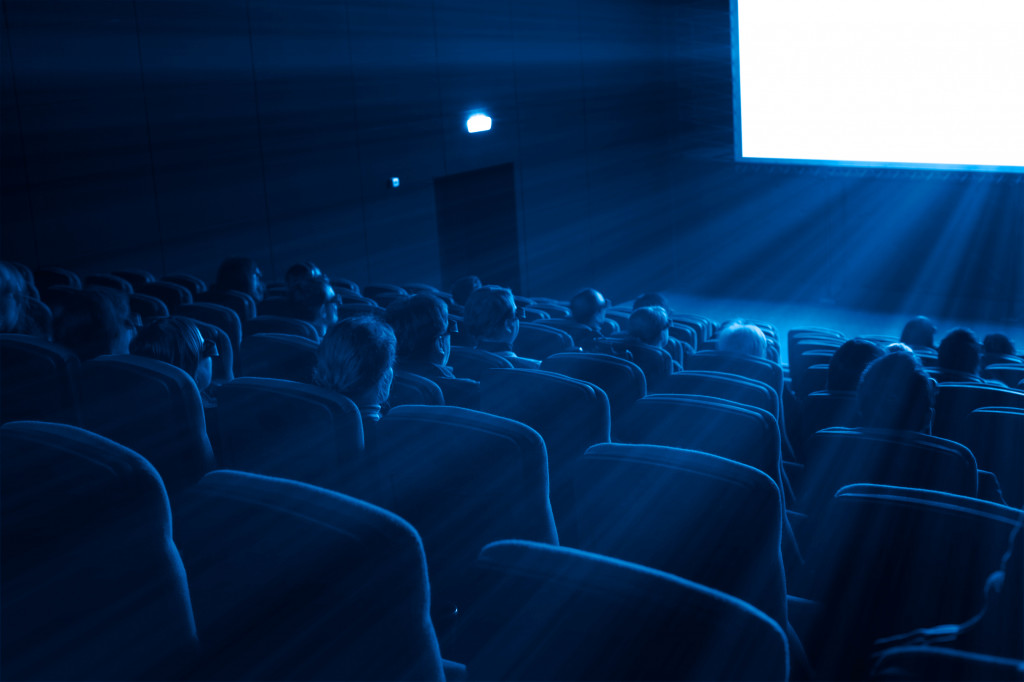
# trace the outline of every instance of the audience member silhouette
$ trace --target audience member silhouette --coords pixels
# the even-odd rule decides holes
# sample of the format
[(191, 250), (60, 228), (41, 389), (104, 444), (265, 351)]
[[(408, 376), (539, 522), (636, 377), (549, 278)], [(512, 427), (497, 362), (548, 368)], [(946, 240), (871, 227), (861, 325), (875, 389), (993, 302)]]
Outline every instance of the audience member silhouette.
[(380, 420), (383, 405), (387, 402), (394, 373), (397, 343), (393, 330), (377, 317), (366, 315), (344, 319), (331, 327), (318, 348), (312, 379), (316, 385), (335, 391), (351, 399), (359, 407), (365, 427)]
[(17, 269), (4, 263), (0, 263), (0, 333), (16, 333), (22, 316), (23, 300), (26, 289), (24, 278)]
[(53, 341), (73, 351), (83, 362), (102, 355), (126, 354), (135, 331), (130, 320), (119, 310), (114, 301), (117, 297), (108, 295), (107, 291), (117, 293), (112, 290), (102, 291), (100, 287), (82, 290), (67, 291), (55, 308)]
[(863, 427), (911, 431), (929, 433), (934, 412), (935, 383), (928, 375), (917, 358), (912, 354), (904, 352), (895, 352), (882, 355), (871, 363), (864, 372), (857, 389), (857, 402), (856, 425)]
[[(659, 307), (665, 310), (671, 322), (673, 311), (666, 299), (662, 294), (656, 292), (642, 294), (633, 301), (633, 311), (646, 307)], [(675, 362), (682, 367), (687, 356), (696, 350), (692, 346), (668, 334), (667, 341), (663, 347), (669, 352)]]
[(224, 291), (237, 291), (248, 294), (258, 303), (263, 300), (265, 292), (265, 285), (262, 272), (254, 259), (241, 257), (232, 257), (224, 260), (219, 267), (215, 283), (213, 288)]
[(153, 320), (144, 325), (130, 344), (130, 354), (155, 359), (171, 364), (185, 371), (195, 382), (202, 398), (204, 408), (211, 408), (217, 404), (209, 392), (212, 380), (212, 358), (218, 355), (215, 341), (205, 339), (196, 325), (187, 318), (173, 316)]
[(980, 365), (982, 370), (990, 364), (1012, 362), (1021, 362), (1021, 358), (1016, 355), (1016, 350), (1013, 343), (1005, 334), (999, 333), (992, 333), (985, 336), (983, 343), (983, 355), (981, 356)]
[(876, 344), (865, 339), (855, 338), (845, 342), (837, 349), (829, 363), (826, 386), (829, 392), (856, 392), (859, 383), (864, 371), (870, 363), (884, 355), (885, 351)]
[(288, 309), (292, 317), (310, 322), (316, 329), (321, 340), (330, 327), (338, 322), (337, 298), (334, 289), (326, 279), (321, 276), (296, 280), (289, 289), (289, 304)]
[(716, 342), (719, 351), (741, 354), (763, 359), (767, 357), (767, 340), (762, 330), (755, 325), (738, 322), (731, 322), (719, 331)]
[(316, 264), (309, 261), (295, 264), (287, 269), (285, 273), (285, 285), (290, 293), (298, 285), (303, 282), (313, 279), (326, 279), (321, 270)]
[(907, 322), (902, 331), (900, 338), (900, 342), (904, 343), (914, 349), (935, 349), (934, 339), (934, 335), (936, 331), (936, 326), (928, 317), (922, 316), (916, 316)]
[(940, 383), (958, 382), (981, 383), (990, 383), (996, 385), (1004, 385), (996, 381), (987, 381), (981, 378), (979, 374), (982, 345), (971, 330), (964, 328), (957, 328), (948, 333), (943, 339), (939, 346), (938, 353), (938, 365), (939, 371), (934, 378)]
[(655, 306), (663, 308), (668, 314), (670, 318), (673, 312), (666, 299), (661, 293), (654, 292), (652, 293), (646, 293), (642, 294), (635, 299), (633, 303), (633, 311), (645, 307), (650, 307)]
[(519, 332), (520, 318), (513, 294), (510, 289), (494, 285), (488, 285), (476, 289), (470, 296), (465, 306), (463, 323), (467, 332), (473, 337), (476, 348), (492, 352), (509, 360), (517, 368), (536, 369), (540, 367), (540, 361), (534, 359), (519, 357), (511, 348)]
[[(601, 336), (609, 336), (620, 331), (618, 324), (606, 318), (606, 312), (611, 304), (600, 292), (592, 288), (587, 288), (580, 291), (571, 298), (569, 307), (572, 320), (591, 329), (595, 338)], [(576, 339), (586, 346), (582, 339)]]
[(392, 328), (397, 340), (397, 368), (430, 378), (454, 378), (452, 370), (446, 366), (450, 352), (450, 333), (456, 329), (449, 318), (446, 302), (431, 294), (420, 293), (410, 297), (393, 301), (386, 310), (385, 318)]
[(473, 292), (483, 286), (480, 278), (474, 275), (467, 275), (456, 280), (453, 284), (450, 291), (454, 303), (453, 312), (462, 313), (464, 308)]

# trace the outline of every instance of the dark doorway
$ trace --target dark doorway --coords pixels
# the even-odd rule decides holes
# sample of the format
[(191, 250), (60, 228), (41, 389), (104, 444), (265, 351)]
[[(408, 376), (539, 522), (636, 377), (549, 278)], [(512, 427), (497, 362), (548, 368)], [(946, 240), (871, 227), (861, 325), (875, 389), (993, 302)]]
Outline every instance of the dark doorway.
[(457, 278), (474, 273), (486, 284), (496, 284), (508, 287), (517, 293), (521, 291), (514, 164), (509, 163), (473, 171), (436, 178), (434, 184), (441, 271), (444, 287), (448, 289)]

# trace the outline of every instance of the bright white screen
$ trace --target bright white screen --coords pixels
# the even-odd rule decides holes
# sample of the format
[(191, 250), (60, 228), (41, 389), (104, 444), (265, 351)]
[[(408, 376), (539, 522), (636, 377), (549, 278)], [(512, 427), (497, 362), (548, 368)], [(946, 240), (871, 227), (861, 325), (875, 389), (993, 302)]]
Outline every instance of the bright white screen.
[(738, 65), (737, 154), (742, 159), (802, 160), (867, 164), (901, 164), (988, 167), (1024, 172), (1024, 0), (734, 0), (734, 70)]

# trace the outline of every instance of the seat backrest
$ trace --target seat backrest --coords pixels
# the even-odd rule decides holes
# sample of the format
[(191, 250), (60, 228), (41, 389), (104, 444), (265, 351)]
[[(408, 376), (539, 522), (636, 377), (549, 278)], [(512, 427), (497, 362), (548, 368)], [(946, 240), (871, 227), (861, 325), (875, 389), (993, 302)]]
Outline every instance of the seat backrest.
[(802, 441), (804, 442), (819, 430), (835, 426), (852, 427), (856, 416), (856, 392), (833, 392), (825, 390), (811, 393), (802, 402), (802, 418), (803, 434)]
[(1016, 387), (1024, 378), (1024, 363), (994, 363), (989, 365), (981, 370), (981, 377), (989, 379), (994, 379), (1002, 382), (1009, 387)]
[(779, 397), (766, 383), (727, 373), (708, 371), (686, 371), (671, 374), (658, 388), (658, 393), (667, 394), (699, 395), (720, 398), (765, 410), (777, 418), (779, 413)]
[(268, 290), (268, 294), (259, 304), (259, 316), (289, 316), (292, 311), (293, 305), (291, 301), (287, 296), (286, 292), (274, 293)]
[(360, 412), (351, 400), (335, 392), (306, 384), (278, 379), (243, 377), (221, 386), (217, 393), (220, 442), (218, 461), (219, 467), (291, 479), (356, 494), (360, 489), (359, 477), (364, 464), (364, 437)]
[(178, 283), (160, 280), (162, 281), (150, 282), (139, 285), (135, 292), (155, 297), (164, 302), (168, 309), (176, 314), (179, 306), (186, 305), (193, 302), (193, 294), (190, 289)]
[(513, 344), (513, 349), (519, 356), (542, 360), (553, 354), (572, 350), (576, 347), (571, 335), (564, 331), (553, 327), (524, 321), (520, 326), (519, 332)]
[(114, 289), (128, 294), (135, 293), (132, 285), (126, 280), (116, 275), (103, 273), (104, 274), (92, 274), (85, 277), (84, 282), (85, 286), (99, 286)]
[(827, 390), (828, 382), (829, 364), (814, 364), (806, 368), (803, 373), (803, 377), (800, 386), (797, 387), (795, 392), (797, 397), (801, 399), (814, 392)]
[(591, 342), (601, 334), (588, 326), (567, 318), (560, 318), (552, 317), (551, 319), (539, 320), (535, 322), (538, 324), (548, 326), (564, 331), (572, 337), (575, 346), (581, 347), (585, 350), (589, 350)]
[[(788, 679), (788, 652), (786, 638), (775, 622), (749, 604), (697, 583), (642, 566), (579, 550), (511, 540), (487, 545), (475, 564), (481, 597), (479, 607), (468, 616), (466, 627), (467, 669), (471, 679), (534, 680), (783, 680)], [(743, 655), (736, 655), (736, 646), (742, 646)]]
[(130, 283), (134, 287), (151, 282), (156, 281), (155, 276), (150, 272), (142, 270), (118, 270), (110, 273)]
[(213, 360), (213, 380), (219, 383), (225, 383), (234, 379), (234, 349), (226, 332), (218, 326), (192, 318), (188, 318), (196, 325), (205, 340), (211, 340), (215, 342), (218, 354)]
[(240, 371), (236, 371), (237, 376), (246, 376), (272, 378), (311, 383), (318, 345), (315, 341), (302, 337), (289, 334), (269, 333), (259, 333), (245, 338), (241, 346)]
[(623, 338), (600, 338), (593, 341), (591, 347), (592, 352), (623, 358), (631, 361), (643, 370), (649, 391), (654, 392), (659, 391), (661, 383), (667, 376), (673, 372), (673, 359), (670, 353), (665, 349)]
[(242, 336), (242, 326), (240, 318), (234, 310), (218, 304), (201, 302), (181, 305), (175, 314), (187, 317), (214, 325), (223, 330), (231, 342), (235, 359), (235, 372), (239, 367), (239, 355)]
[(393, 408), (402, 405), (412, 404), (417, 405), (445, 405), (444, 398), (442, 391), (434, 381), (416, 374), (395, 369), (388, 401), (388, 405)]
[(1021, 661), (1017, 659), (931, 645), (908, 645), (889, 648), (879, 653), (872, 669), (872, 680), (902, 680), (906, 682), (929, 682), (940, 679), (955, 680), (981, 680), (1019, 682), (1022, 676)]
[(192, 377), (173, 365), (149, 358), (124, 355), (120, 356), (100, 356), (81, 365), (78, 384), (83, 426), (136, 451), (150, 462), (161, 476), (168, 493), (172, 497), (185, 487), (194, 483), (214, 467), (214, 456), (206, 431), (206, 423), (199, 391)]
[(565, 542), (572, 542), (574, 532), (570, 520), (575, 505), (572, 484), (572, 467), (590, 446), (610, 441), (610, 412), (608, 399), (603, 390), (593, 384), (543, 370), (517, 369), (493, 369), (485, 372), (481, 380), (481, 410), (523, 423), (538, 431), (547, 447), (551, 503), (560, 538)]
[(999, 480), (1004, 498), (1011, 506), (1024, 507), (1024, 413), (1024, 408), (988, 407), (974, 410), (968, 417), (966, 445), (970, 447), (980, 469), (993, 472)]
[(235, 311), (243, 322), (251, 319), (257, 315), (256, 304), (252, 297), (243, 292), (231, 290), (210, 289), (195, 296), (194, 301), (214, 303), (225, 306)]
[(549, 357), (542, 361), (541, 369), (561, 374), (597, 385), (606, 393), (610, 404), (613, 433), (617, 419), (629, 409), (633, 404), (647, 393), (647, 383), (642, 369), (634, 363), (621, 358), (594, 353), (559, 353)]
[(591, 447), (575, 466), (576, 518), (580, 538), (575, 547), (655, 568), (722, 591), (748, 602), (774, 619), (784, 630), (787, 626), (786, 582), (781, 549), (782, 507), (779, 490), (767, 475), (749, 466), (698, 451), (658, 446), (608, 443)]
[(193, 295), (204, 292), (208, 288), (205, 282), (200, 278), (189, 274), (180, 273), (163, 276), (160, 281), (164, 281), (184, 286)]
[[(817, 673), (828, 679), (866, 679), (870, 666), (869, 655), (878, 639), (937, 625), (964, 623), (983, 609), (988, 576), (1002, 567), (1024, 517), (1023, 511), (988, 502), (942, 492), (878, 485), (850, 485), (839, 490), (826, 509), (818, 533), (803, 543), (807, 579), (802, 586), (802, 595), (820, 603), (820, 620), (809, 627), (804, 643), (817, 662)], [(1016, 633), (1016, 646), (1019, 650), (1024, 604), (1020, 576), (1007, 573), (1000, 593), (992, 593), (1000, 608), (991, 603), (984, 617), (1003, 619), (1003, 629)]]
[(487, 370), (495, 368), (513, 368), (514, 366), (508, 359), (489, 351), (461, 346), (452, 346), (447, 363), (457, 377), (479, 381), (483, 373)]
[(272, 333), (289, 334), (309, 339), (316, 342), (320, 340), (319, 334), (313, 324), (304, 320), (294, 318), (261, 314), (245, 322), (243, 326), (243, 336), (246, 337), (262, 333)]
[(451, 406), (403, 406), (393, 408), (377, 425), (373, 457), (381, 469), (384, 486), (383, 505), (411, 522), (423, 538), (431, 573), (431, 584), (437, 599), (458, 605), (464, 596), (466, 572), (478, 551), (487, 543), (507, 537), (558, 543), (549, 500), (547, 456), (543, 440), (534, 430), (521, 423), (484, 413)]
[(150, 295), (138, 293), (132, 293), (129, 298), (129, 304), (131, 312), (137, 314), (144, 319), (158, 317), (164, 317), (169, 315), (169, 311), (165, 303), (161, 300)]
[(571, 316), (571, 312), (568, 306), (556, 303), (534, 300), (529, 307), (549, 314), (547, 319), (566, 319)]
[[(350, 303), (346, 302), (337, 307), (339, 320), (357, 316), (370, 315), (383, 319), (385, 313), (385, 309), (375, 304), (359, 303)], [(346, 298), (342, 300), (347, 300), (347, 296)]]
[(871, 483), (937, 490), (973, 497), (978, 493), (977, 465), (971, 452), (963, 445), (937, 437), (913, 432), (879, 429), (832, 427), (817, 432), (810, 438), (804, 452), (805, 471), (799, 508), (809, 514), (817, 514), (840, 487), (856, 483)]
[(842, 341), (836, 340), (826, 341), (820, 340), (799, 340), (794, 344), (796, 353), (788, 356), (789, 362), (789, 373), (794, 389), (798, 395), (807, 395), (803, 392), (804, 374), (810, 366), (820, 364), (828, 365), (837, 349), (842, 345)]
[(702, 451), (756, 468), (769, 476), (779, 489), (783, 489), (781, 466), (781, 443), (778, 424), (768, 412), (722, 399), (704, 396), (654, 394), (639, 400), (618, 424), (617, 440), (621, 442), (665, 446)]
[(936, 398), (932, 432), (938, 436), (963, 443), (968, 437), (968, 421), (970, 413), (981, 407), (1009, 407), (1024, 408), (1024, 392), (990, 385), (969, 383), (941, 383)]
[(68, 286), (79, 289), (82, 288), (82, 282), (80, 277), (72, 271), (61, 267), (39, 267), (34, 272), (34, 280), (40, 292), (52, 286)]
[(38, 422), (13, 422), (0, 429), (0, 474), (2, 513), (2, 635), (4, 679), (128, 680), (135, 679), (183, 679), (199, 649), (184, 569), (171, 535), (171, 516), (166, 493), (156, 470), (136, 453), (105, 438), (73, 426)]
[(749, 356), (719, 351), (700, 351), (687, 358), (687, 370), (694, 370), (717, 371), (735, 374), (764, 382), (774, 389), (778, 395), (782, 396), (783, 380), (783, 374), (781, 366), (774, 362)]
[(76, 375), (80, 362), (74, 353), (58, 345), (32, 336), (16, 334), (0, 334), (0, 423), (19, 420), (37, 420), (63, 422), (78, 425), (81, 419), (78, 409), (76, 387)]
[(197, 627), (207, 653), (199, 680), (443, 680), (440, 656), (428, 610), (430, 598), (422, 546), (414, 530), (399, 517), (354, 498), (296, 482), (233, 471), (215, 471), (187, 491), (176, 510), (175, 537), (189, 575)]

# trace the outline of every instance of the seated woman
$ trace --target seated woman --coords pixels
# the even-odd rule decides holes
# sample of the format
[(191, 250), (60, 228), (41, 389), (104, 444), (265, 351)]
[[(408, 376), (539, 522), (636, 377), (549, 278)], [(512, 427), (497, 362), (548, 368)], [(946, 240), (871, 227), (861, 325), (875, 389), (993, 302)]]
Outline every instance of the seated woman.
[(212, 358), (218, 355), (215, 342), (204, 338), (196, 325), (186, 318), (174, 316), (152, 320), (144, 326), (130, 344), (130, 351), (132, 355), (151, 358), (171, 364), (183, 370), (195, 381), (205, 408), (215, 407), (215, 401), (209, 393), (212, 379)]
[(538, 369), (541, 364), (539, 360), (520, 357), (511, 349), (519, 330), (520, 320), (512, 291), (506, 288), (488, 284), (473, 291), (465, 305), (464, 323), (467, 331), (474, 339), (476, 348), (494, 353), (509, 360), (516, 368)]
[(390, 326), (374, 316), (357, 316), (343, 320), (328, 330), (317, 351), (317, 358), (313, 373), (313, 380), (316, 385), (335, 391), (351, 399), (360, 410), (365, 428), (380, 420), (383, 406), (389, 398), (396, 353), (396, 337)]

